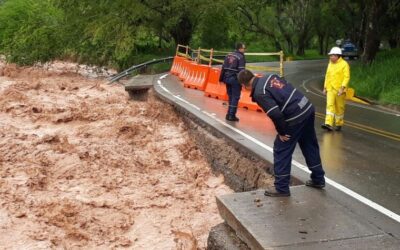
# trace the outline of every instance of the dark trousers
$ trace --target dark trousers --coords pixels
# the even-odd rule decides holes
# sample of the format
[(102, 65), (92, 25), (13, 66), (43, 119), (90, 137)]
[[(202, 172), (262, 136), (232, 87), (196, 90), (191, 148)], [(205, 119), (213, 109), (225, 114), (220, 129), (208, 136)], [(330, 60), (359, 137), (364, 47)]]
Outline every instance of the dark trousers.
[(274, 144), (274, 163), (275, 187), (277, 191), (286, 193), (289, 192), (289, 188), (291, 167), (292, 155), (295, 149), (297, 143), (299, 143), (300, 148), (305, 159), (307, 166), (311, 172), (311, 179), (316, 183), (321, 184), (325, 183), (324, 175), (325, 173), (322, 167), (318, 143), (315, 131), (314, 124), (315, 115), (314, 111), (301, 123), (288, 127), (288, 133), (291, 137), (289, 141), (282, 142), (277, 135)]
[(233, 76), (231, 76), (224, 80), (224, 81), (226, 85), (227, 92), (229, 99), (229, 105), (227, 114), (230, 116), (235, 116), (236, 114), (241, 93), (241, 86), (238, 81), (237, 77)]

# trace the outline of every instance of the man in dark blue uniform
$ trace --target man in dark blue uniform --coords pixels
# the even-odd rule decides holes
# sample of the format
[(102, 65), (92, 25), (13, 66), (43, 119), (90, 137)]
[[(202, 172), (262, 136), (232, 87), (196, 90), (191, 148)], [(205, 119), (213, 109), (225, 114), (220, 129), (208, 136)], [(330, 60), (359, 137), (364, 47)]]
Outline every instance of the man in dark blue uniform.
[(311, 172), (311, 180), (307, 181), (305, 185), (317, 188), (324, 188), (325, 184), (324, 171), (321, 162), (318, 143), (314, 127), (315, 111), (314, 107), (304, 95), (285, 80), (277, 75), (273, 74), (258, 78), (249, 70), (245, 70), (239, 73), (238, 80), (247, 89), (251, 89), (251, 96), (253, 101), (257, 103), (272, 120), (278, 133), (274, 143), (274, 164), (275, 188), (270, 188), (265, 191), (265, 196), (290, 196), (290, 191), (289, 187), (292, 155), (297, 143), (298, 143), (305, 158), (308, 167)]
[(227, 93), (229, 98), (229, 102), (228, 111), (226, 115), (226, 120), (231, 121), (240, 121), (236, 116), (237, 108), (241, 93), (241, 86), (238, 81), (237, 74), (241, 71), (245, 69), (245, 65), (246, 63), (244, 53), (245, 49), (245, 45), (242, 43), (238, 43), (236, 46), (236, 51), (229, 54), (225, 57), (224, 63), (222, 67), (220, 78), (220, 82), (224, 82), (226, 85)]

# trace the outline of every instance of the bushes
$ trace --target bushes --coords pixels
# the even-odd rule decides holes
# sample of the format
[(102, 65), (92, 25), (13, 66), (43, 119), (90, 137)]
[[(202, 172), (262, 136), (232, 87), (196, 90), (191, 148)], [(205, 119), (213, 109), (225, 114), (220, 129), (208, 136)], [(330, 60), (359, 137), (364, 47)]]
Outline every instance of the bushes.
[(61, 55), (63, 43), (61, 36), (62, 20), (62, 12), (53, 6), (51, 1), (19, 0), (8, 0), (0, 6), (0, 53), (4, 54), (8, 61), (24, 65), (32, 64), (38, 61), (44, 62)]
[(43, 62), (55, 59), (69, 59), (88, 64), (112, 66), (119, 69), (125, 68), (140, 62), (141, 54), (156, 51), (158, 43), (151, 29), (144, 26), (135, 25), (138, 20), (138, 12), (143, 13), (143, 10), (138, 8), (138, 4), (134, 5), (129, 1), (100, 1), (96, 2), (89, 0), (8, 0), (0, 1), (0, 54), (6, 55), (7, 60), (21, 65), (30, 65), (36, 62)]
[(350, 84), (356, 89), (356, 94), (360, 96), (374, 99), (383, 104), (395, 104), (400, 105), (400, 48), (381, 52), (377, 56), (376, 60), (369, 67), (358, 63), (352, 66), (351, 71), (351, 80)]

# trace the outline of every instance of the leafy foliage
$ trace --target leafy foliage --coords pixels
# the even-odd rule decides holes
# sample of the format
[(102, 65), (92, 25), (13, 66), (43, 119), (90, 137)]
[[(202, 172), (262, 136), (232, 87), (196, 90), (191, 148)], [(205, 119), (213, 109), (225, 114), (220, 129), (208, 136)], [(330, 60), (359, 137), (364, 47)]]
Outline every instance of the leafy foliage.
[(351, 67), (351, 80), (350, 84), (357, 90), (356, 94), (362, 96), (371, 98), (377, 100), (382, 103), (388, 104), (389, 103), (400, 105), (400, 78), (398, 66), (400, 63), (400, 49), (393, 50), (379, 53), (376, 59), (371, 66), (365, 65), (358, 63)]
[(1, 52), (6, 55), (7, 59), (22, 64), (32, 64), (38, 61), (47, 61), (59, 56), (63, 48), (62, 34), (60, 29), (62, 21), (62, 15), (61, 11), (54, 7), (51, 1), (19, 0), (13, 0), (11, 1), (5, 1), (0, 7), (0, 44)]
[(206, 7), (203, 14), (201, 15), (198, 32), (200, 33), (200, 46), (210, 48), (214, 47), (217, 48), (221, 48), (228, 47), (233, 44), (229, 37), (229, 25), (234, 20), (230, 20), (228, 12), (224, 5), (220, 2), (216, 2)]
[[(284, 50), (286, 55), (294, 55), (298, 58), (307, 58), (309, 49), (318, 49), (320, 55), (326, 55), (327, 50), (340, 38), (349, 38), (359, 46), (361, 51), (365, 48), (363, 57), (366, 63), (372, 63), (379, 41), (386, 39), (393, 48), (400, 45), (400, 36), (398, 27), (400, 3), (395, 0), (370, 0), (366, 1), (356, 0), (298, 0), (202, 0), (188, 1), (180, 0), (0, 0), (0, 53), (5, 54), (8, 60), (22, 64), (31, 64), (37, 61), (47, 61), (55, 58), (70, 59), (90, 64), (109, 65), (122, 69), (141, 61), (144, 54), (171, 54), (177, 44), (189, 44), (193, 47), (224, 49), (232, 49), (235, 42), (242, 41), (246, 43), (250, 51), (254, 49), (268, 51)], [(366, 27), (376, 27), (371, 22), (383, 28), (370, 30)], [(376, 12), (371, 6), (372, 2), (381, 12)]]

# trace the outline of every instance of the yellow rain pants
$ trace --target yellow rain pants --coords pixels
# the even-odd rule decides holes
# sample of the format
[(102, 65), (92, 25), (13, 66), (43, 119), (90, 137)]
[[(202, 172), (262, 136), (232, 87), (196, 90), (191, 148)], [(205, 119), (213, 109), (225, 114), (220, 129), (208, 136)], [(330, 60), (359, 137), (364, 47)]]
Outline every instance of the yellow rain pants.
[(324, 84), (324, 88), (327, 92), (327, 98), (326, 113), (325, 124), (332, 126), (335, 124), (337, 126), (343, 126), (344, 122), (345, 100), (345, 93), (338, 97), (338, 92), (341, 87), (344, 87), (345, 92), (350, 79), (350, 68), (347, 62), (343, 58), (339, 58), (336, 63), (329, 62), (327, 70)]

